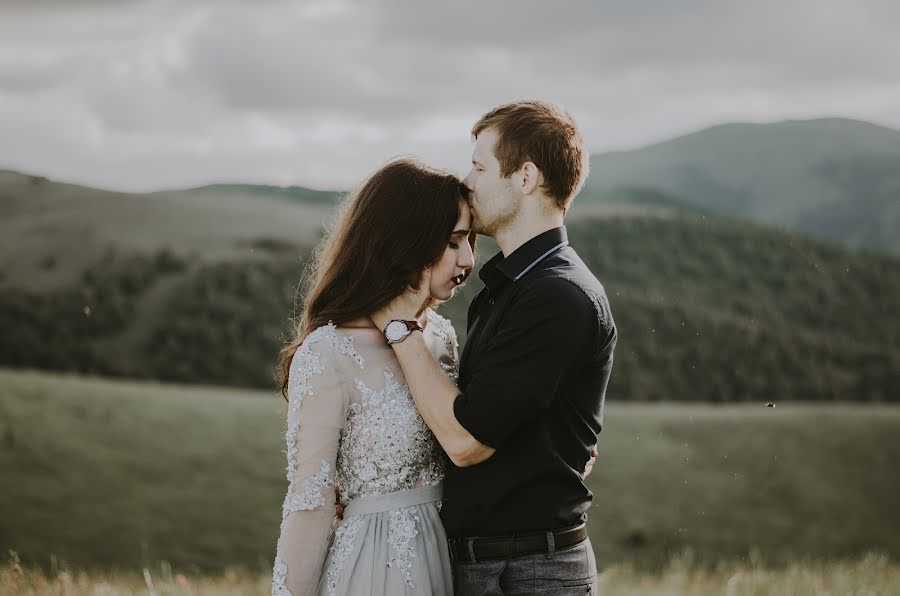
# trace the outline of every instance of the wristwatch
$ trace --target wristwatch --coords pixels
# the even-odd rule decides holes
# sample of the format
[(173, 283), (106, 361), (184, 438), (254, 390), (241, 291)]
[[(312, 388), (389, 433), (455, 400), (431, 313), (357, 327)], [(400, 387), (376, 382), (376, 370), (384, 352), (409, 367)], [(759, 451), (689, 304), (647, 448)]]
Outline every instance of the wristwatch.
[(422, 326), (416, 321), (400, 320), (396, 319), (390, 321), (385, 328), (383, 333), (388, 344), (398, 343), (406, 338), (414, 331), (423, 331)]

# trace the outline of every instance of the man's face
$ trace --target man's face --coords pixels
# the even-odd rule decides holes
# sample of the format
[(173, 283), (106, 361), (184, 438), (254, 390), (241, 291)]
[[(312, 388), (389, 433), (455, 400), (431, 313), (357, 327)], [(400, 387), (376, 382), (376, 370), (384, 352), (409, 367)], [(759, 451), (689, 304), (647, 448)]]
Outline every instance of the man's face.
[(470, 204), (472, 211), (472, 229), (477, 233), (493, 237), (498, 231), (515, 219), (521, 204), (520, 198), (511, 179), (502, 177), (500, 164), (494, 153), (498, 137), (495, 130), (488, 128), (480, 133), (475, 142), (472, 158), (472, 169), (462, 182), (470, 191)]

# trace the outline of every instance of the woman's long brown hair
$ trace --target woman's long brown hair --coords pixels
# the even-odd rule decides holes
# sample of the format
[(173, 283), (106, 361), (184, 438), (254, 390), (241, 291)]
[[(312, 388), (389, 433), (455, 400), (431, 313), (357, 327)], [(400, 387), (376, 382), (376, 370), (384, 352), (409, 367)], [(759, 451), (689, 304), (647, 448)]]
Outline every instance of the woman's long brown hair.
[[(358, 318), (368, 316), (385, 306), (408, 289), (417, 287), (424, 270), (438, 262), (446, 249), (468, 191), (455, 175), (428, 167), (411, 159), (401, 159), (389, 163), (369, 178), (358, 192), (349, 196), (342, 202), (336, 224), (318, 246), (305, 276), (306, 300), (293, 338), (280, 351), (280, 378), (282, 395), (287, 399), (290, 364), (297, 349), (313, 330), (331, 322), (338, 326)], [(475, 234), (470, 234), (468, 241), (475, 250)]]

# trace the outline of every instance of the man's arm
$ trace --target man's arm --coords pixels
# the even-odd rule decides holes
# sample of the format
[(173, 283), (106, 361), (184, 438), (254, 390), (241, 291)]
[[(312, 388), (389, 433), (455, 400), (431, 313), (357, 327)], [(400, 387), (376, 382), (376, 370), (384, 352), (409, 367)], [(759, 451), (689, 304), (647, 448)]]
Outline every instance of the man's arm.
[(498, 448), (507, 441), (524, 425), (531, 424), (545, 414), (559, 394), (560, 388), (568, 381), (573, 366), (582, 361), (595, 340), (597, 329), (597, 319), (593, 301), (577, 285), (565, 279), (548, 277), (530, 281), (505, 307), (501, 324), (491, 332), (489, 347), (479, 351), (478, 357), (471, 360), (465, 391), (455, 400), (453, 410), (457, 421), (481, 443)]
[[(452, 462), (460, 468), (480, 463), (493, 455), (496, 450), (481, 443), (457, 421), (454, 411), (454, 402), (460, 393), (459, 389), (442, 370), (425, 343), (423, 333), (414, 332), (400, 342), (392, 344), (417, 409)], [(423, 275), (418, 289), (405, 292), (381, 310), (372, 315), (371, 320), (382, 331), (392, 319), (413, 320), (423, 311), (423, 305), (430, 294), (431, 271), (426, 271)]]
[(495, 453), (495, 449), (479, 442), (457, 421), (453, 408), (456, 399), (460, 393), (459, 389), (442, 370), (427, 347), (422, 333), (414, 333), (401, 342), (392, 345), (402, 369), (418, 411), (454, 464), (460, 467), (470, 466), (485, 461)]
[[(491, 349), (483, 352), (474, 366), (466, 391), (461, 393), (439, 368), (420, 334), (415, 333), (393, 346), (419, 412), (453, 462), (460, 466), (472, 465), (484, 461), (522, 425), (534, 420), (549, 406), (570, 365), (587, 346), (595, 332), (595, 314), (593, 302), (575, 284), (563, 279), (550, 278), (531, 283), (506, 309), (504, 324), (491, 339)], [(422, 296), (427, 296), (427, 276), (421, 287), (399, 297), (384, 309), (372, 316), (373, 322), (382, 330), (391, 319), (412, 320), (423, 307)]]

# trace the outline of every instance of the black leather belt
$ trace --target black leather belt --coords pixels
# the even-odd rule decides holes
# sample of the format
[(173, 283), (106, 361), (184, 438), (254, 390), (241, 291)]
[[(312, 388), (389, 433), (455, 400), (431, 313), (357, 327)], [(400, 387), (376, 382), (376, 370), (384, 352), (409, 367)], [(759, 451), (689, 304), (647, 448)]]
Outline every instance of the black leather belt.
[(542, 553), (547, 554), (557, 550), (578, 544), (587, 538), (586, 523), (556, 531), (540, 532), (503, 536), (452, 538), (448, 540), (451, 559), (455, 562), (476, 562), (482, 560), (503, 559)]

